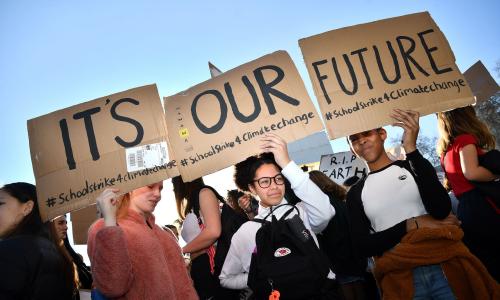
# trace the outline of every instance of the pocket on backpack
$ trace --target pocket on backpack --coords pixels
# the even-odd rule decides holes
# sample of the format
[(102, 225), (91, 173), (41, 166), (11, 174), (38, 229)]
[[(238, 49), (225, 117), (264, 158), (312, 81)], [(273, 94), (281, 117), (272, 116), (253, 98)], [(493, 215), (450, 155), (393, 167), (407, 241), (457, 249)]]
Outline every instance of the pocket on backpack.
[(267, 265), (262, 265), (262, 275), (266, 274), (268, 278), (273, 281), (273, 288), (279, 291), (284, 299), (302, 299), (316, 293), (320, 289), (322, 280), (314, 270), (312, 262), (302, 257), (292, 256), (289, 259), (281, 258)]

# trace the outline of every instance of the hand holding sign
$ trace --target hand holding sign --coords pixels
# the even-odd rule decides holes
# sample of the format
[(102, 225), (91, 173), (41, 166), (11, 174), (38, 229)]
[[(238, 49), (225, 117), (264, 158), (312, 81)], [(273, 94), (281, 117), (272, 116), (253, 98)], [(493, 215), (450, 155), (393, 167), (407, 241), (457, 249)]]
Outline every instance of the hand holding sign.
[(123, 198), (123, 195), (120, 196), (118, 195), (119, 189), (113, 188), (107, 188), (98, 196), (96, 200), (100, 210), (103, 216), (104, 220), (106, 226), (116, 226), (116, 217), (119, 204)]
[(394, 109), (392, 114), (390, 114), (390, 117), (397, 121), (391, 125), (401, 127), (405, 130), (404, 131), (402, 139), (402, 144), (404, 149), (406, 153), (410, 153), (416, 150), (416, 141), (418, 136), (419, 128), (419, 119), (420, 115), (417, 111), (408, 110)]
[(169, 162), (167, 147), (165, 118), (156, 85), (147, 85), (95, 99), (41, 116), (27, 121), (32, 162), (36, 183), (41, 218), (45, 221), (60, 215), (83, 208), (94, 203), (97, 196), (106, 188), (118, 188), (122, 193), (172, 177), (176, 173), (175, 162)]
[(276, 163), (283, 169), (290, 161), (288, 153), (287, 144), (282, 138), (272, 133), (267, 133), (261, 140), (262, 144), (261, 145), (261, 150), (264, 152), (268, 152), (273, 153)]

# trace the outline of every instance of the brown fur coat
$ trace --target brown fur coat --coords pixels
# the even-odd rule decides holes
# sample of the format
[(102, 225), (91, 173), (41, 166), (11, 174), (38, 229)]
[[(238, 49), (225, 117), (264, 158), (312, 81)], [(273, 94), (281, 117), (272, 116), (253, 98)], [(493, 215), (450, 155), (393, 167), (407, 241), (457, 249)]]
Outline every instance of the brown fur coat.
[(478, 258), (474, 256), (462, 242), (463, 232), (458, 226), (445, 226), (438, 229), (421, 228), (407, 233), (399, 244), (389, 251), (385, 252), (381, 257), (375, 259), (375, 266), (374, 275), (382, 291), (383, 299), (412, 299), (414, 295), (412, 269), (419, 266), (426, 265), (440, 264), (453, 292), (458, 299), (500, 299), (500, 286), (489, 274)]

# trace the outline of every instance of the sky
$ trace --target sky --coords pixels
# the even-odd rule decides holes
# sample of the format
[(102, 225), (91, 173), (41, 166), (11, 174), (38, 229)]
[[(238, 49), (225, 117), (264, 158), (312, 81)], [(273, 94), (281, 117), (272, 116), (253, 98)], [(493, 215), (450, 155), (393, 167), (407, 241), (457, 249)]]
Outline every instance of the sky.
[[(214, 1), (116, 1), (45, 1), (1, 0), (0, 5), (0, 136), (0, 186), (6, 183), (21, 181), (35, 183), (31, 163), (26, 122), (30, 119), (93, 99), (147, 84), (156, 83), (161, 97), (175, 94), (209, 78), (208, 60), (224, 71), (278, 50), (287, 50), (297, 66), (312, 99), (316, 102), (298, 43), (299, 39), (334, 29), (428, 10), (452, 46), (458, 67), (464, 71), (478, 60), (482, 61), (493, 76), (495, 66), (500, 60), (500, 1), (427, 1), (377, 1), (373, 0), (357, 1)], [(156, 212), (162, 223), (170, 222), (175, 216), (172, 206), (173, 194), (167, 181), (163, 199)], [(229, 169), (208, 180), (222, 193), (232, 187), (231, 170)], [(437, 136), (435, 116), (428, 116), (421, 119), (421, 134)], [(347, 150), (347, 144), (342, 140), (331, 143), (335, 152)], [(396, 130), (390, 129), (389, 134), (399, 134)]]

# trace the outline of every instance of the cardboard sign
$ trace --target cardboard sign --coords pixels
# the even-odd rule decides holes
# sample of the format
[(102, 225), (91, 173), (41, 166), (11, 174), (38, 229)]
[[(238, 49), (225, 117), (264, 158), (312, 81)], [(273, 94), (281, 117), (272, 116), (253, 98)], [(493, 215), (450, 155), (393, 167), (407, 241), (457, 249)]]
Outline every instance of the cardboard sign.
[(88, 231), (90, 227), (98, 218), (96, 205), (92, 205), (82, 209), (71, 212), (71, 219), (73, 236), (73, 240), (75, 245), (83, 245), (87, 244), (88, 235)]
[(350, 151), (346, 151), (333, 154), (323, 155), (321, 157), (319, 169), (322, 172), (335, 182), (338, 184), (342, 185), (344, 181), (353, 176), (357, 176), (360, 178), (364, 175), (368, 173), (368, 168), (365, 162), (361, 159), (356, 157), (356, 155)]
[(472, 92), (476, 98), (477, 103), (483, 102), (489, 100), (489, 98), (499, 91), (500, 89), (498, 85), (481, 61), (478, 61), (472, 66), (463, 73), (467, 81), (471, 88)]
[(278, 51), (223, 73), (176, 95), (164, 98), (167, 125), (169, 137), (181, 176), (187, 182), (204, 175), (209, 174), (239, 162), (252, 155), (259, 153), (260, 137), (269, 132), (278, 134), (288, 142), (293, 141), (322, 130), (323, 126), (295, 66), (286, 51)]
[(394, 108), (410, 109), (418, 111), (423, 115), (468, 105), (475, 101), (466, 81), (456, 65), (453, 53), (445, 37), (428, 13), (423, 12), (335, 30), (300, 40), (299, 42), (313, 87), (331, 139), (391, 124), (395, 121), (388, 116)]
[(169, 161), (166, 139), (166, 127), (160, 99), (155, 85), (149, 85), (104, 97), (51, 113), (28, 121), (28, 130), (32, 163), (36, 180), (39, 208), (44, 221), (63, 214), (95, 203), (95, 199), (106, 187), (119, 188), (121, 193), (125, 193), (133, 189), (169, 178), (169, 169), (176, 170)]

